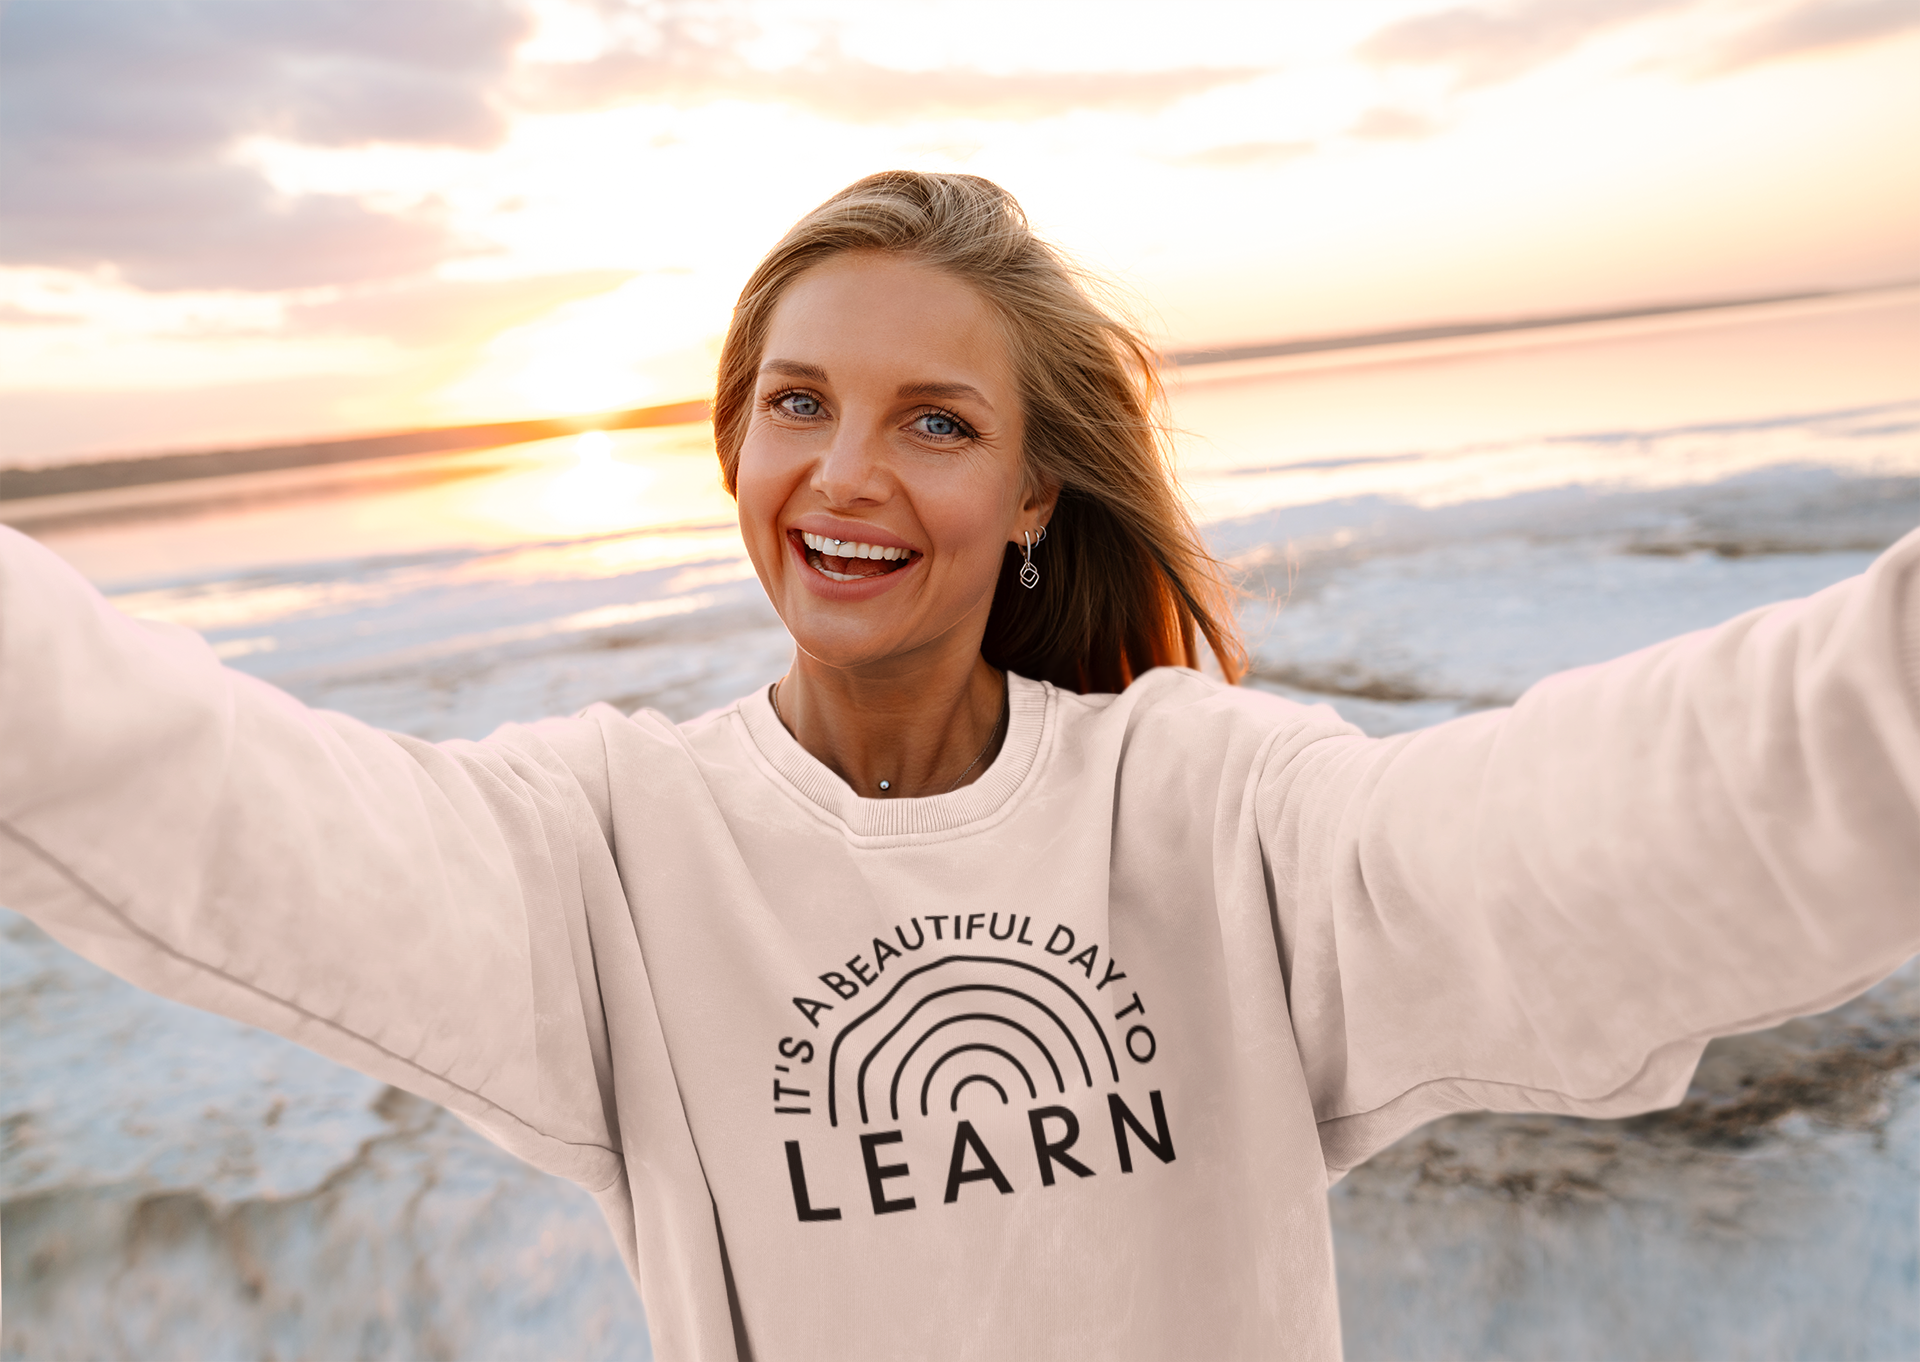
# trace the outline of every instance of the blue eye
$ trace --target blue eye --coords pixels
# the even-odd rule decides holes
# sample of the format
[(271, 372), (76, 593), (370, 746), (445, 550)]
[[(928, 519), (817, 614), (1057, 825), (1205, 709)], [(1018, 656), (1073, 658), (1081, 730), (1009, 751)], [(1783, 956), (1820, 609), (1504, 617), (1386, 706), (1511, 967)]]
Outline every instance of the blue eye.
[(972, 437), (973, 432), (957, 418), (947, 413), (935, 411), (924, 414), (917, 418), (916, 423), (922, 432), (934, 438), (944, 440)]
[(804, 418), (814, 417), (821, 413), (821, 404), (817, 398), (808, 394), (795, 392), (784, 395), (776, 400), (776, 405), (791, 415)]

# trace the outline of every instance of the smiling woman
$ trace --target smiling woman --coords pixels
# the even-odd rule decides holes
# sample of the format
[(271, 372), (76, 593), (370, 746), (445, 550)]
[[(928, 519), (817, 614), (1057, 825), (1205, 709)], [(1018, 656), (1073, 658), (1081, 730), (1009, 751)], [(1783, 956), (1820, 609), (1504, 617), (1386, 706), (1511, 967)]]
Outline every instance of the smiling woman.
[[(743, 536), (763, 583), (798, 645), (795, 668), (775, 692), (782, 719), (805, 747), (860, 792), (895, 797), (948, 790), (948, 774), (993, 749), (1003, 709), (999, 667), (1077, 691), (1117, 691), (1154, 666), (1200, 664), (1195, 634), (1205, 638), (1228, 681), (1245, 668), (1221, 576), (1183, 509), (1156, 414), (1161, 392), (1144, 340), (1100, 310), (1003, 189), (974, 176), (882, 173), (847, 188), (798, 223), (748, 280), (722, 353), (713, 422), (726, 485), (739, 499)], [(1032, 555), (1046, 541), (1045, 567)]]
[[(893, 173), (862, 181), (806, 217), (759, 267), (734, 314), (715, 410), (722, 464), (754, 566), (798, 646), (786, 678), (687, 724), (607, 708), (443, 745), (381, 732), (225, 669), (196, 635), (122, 617), (48, 551), (0, 530), (0, 898), (82, 953), (150, 989), (260, 1025), (453, 1110), (508, 1150), (593, 1192), (644, 1295), (658, 1354), (669, 1357), (1335, 1357), (1340, 1350), (1326, 1184), (1432, 1117), (1479, 1108), (1608, 1118), (1675, 1103), (1708, 1039), (1824, 1008), (1870, 985), (1920, 948), (1920, 534), (1904, 538), (1860, 578), (1532, 688), (1516, 705), (1374, 740), (1322, 709), (1241, 688), (1219, 572), (1193, 535), (1163, 457), (1145, 348), (1101, 312), (1001, 190), (974, 178)], [(1198, 673), (1204, 637), (1227, 679)]]
[[(832, 379), (825, 368), (781, 346), (838, 347), (867, 380), (892, 381), (894, 412), (919, 446), (949, 448), (979, 477), (1014, 478), (1022, 499), (1018, 515), (1005, 515), (983, 653), (991, 662), (1076, 690), (1117, 690), (1154, 665), (1198, 665), (1196, 630), (1231, 681), (1245, 666), (1218, 571), (1193, 529), (1172, 478), (1154, 354), (1140, 336), (1095, 306), (1083, 281), (1031, 229), (1010, 195), (978, 177), (889, 172), (856, 183), (804, 218), (765, 259), (744, 288), (722, 353), (714, 407), (716, 441), (728, 490), (739, 491), (744, 453), (764, 423), (759, 406), (794, 394), (821, 405), (791, 420), (833, 421), (833, 407), (813, 385)], [(1018, 591), (1021, 535), (1050, 525), (1052, 571), (1032, 595)]]

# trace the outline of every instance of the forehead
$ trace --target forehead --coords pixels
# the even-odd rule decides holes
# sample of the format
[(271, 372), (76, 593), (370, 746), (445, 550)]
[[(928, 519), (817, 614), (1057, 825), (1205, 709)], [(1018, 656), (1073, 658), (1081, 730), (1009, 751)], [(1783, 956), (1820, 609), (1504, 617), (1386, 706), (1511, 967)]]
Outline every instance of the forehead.
[(905, 256), (848, 252), (810, 268), (789, 286), (772, 313), (764, 359), (805, 362), (826, 369), (831, 380), (896, 374), (912, 381), (957, 380), (1004, 389), (1011, 380), (1006, 343), (995, 312), (972, 287), (948, 273)]

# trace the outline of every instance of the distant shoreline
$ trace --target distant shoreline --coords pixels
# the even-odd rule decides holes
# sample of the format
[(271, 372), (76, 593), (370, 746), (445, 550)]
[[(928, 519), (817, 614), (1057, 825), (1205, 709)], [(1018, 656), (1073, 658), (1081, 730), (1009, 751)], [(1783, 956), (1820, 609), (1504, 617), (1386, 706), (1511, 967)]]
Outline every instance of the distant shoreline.
[(1465, 321), (1371, 331), (1327, 334), (1277, 341), (1171, 351), (1162, 356), (1163, 366), (1192, 367), (1214, 364), (1572, 326), (1868, 295), (1914, 287), (1915, 280), (1854, 288), (1798, 291), (1778, 294), (1651, 305), (1597, 311)]
[[(37, 468), (0, 468), (0, 503), (199, 479), (427, 454), (451, 454), (531, 442), (591, 430), (620, 430), (696, 423), (710, 419), (710, 402), (699, 400), (578, 416), (476, 424), (256, 446), (90, 459)], [(1183, 368), (1718, 311), (1871, 295), (1915, 287), (1915, 280), (1889, 284), (1673, 303), (1573, 313), (1483, 319), (1168, 351), (1160, 357), (1163, 368)]]
[(591, 430), (620, 430), (696, 423), (709, 419), (710, 403), (698, 400), (580, 416), (486, 423), (271, 445), (89, 460), (38, 468), (0, 468), (0, 502), (207, 478), (425, 454), (449, 454), (531, 442)]

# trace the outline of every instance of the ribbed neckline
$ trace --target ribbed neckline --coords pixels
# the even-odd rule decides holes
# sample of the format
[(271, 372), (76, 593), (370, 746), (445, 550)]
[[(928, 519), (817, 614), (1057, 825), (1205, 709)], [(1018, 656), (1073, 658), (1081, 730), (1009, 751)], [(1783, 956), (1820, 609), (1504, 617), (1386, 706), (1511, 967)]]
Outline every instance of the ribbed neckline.
[(981, 776), (972, 783), (948, 794), (890, 799), (863, 798), (797, 742), (776, 715), (765, 687), (740, 700), (737, 708), (757, 749), (801, 796), (844, 823), (851, 832), (869, 837), (944, 832), (990, 817), (1021, 787), (1039, 757), (1051, 700), (1051, 686), (1007, 672), (1009, 727), (999, 753)]

